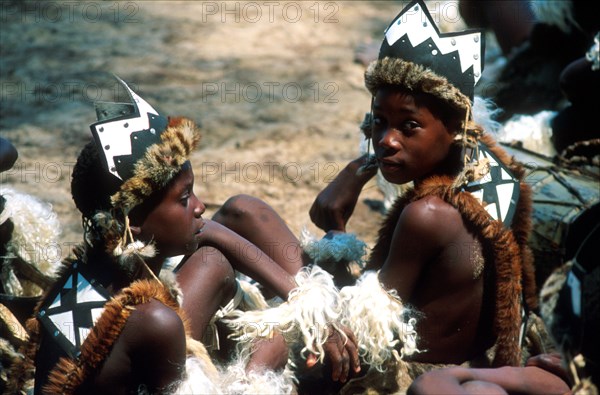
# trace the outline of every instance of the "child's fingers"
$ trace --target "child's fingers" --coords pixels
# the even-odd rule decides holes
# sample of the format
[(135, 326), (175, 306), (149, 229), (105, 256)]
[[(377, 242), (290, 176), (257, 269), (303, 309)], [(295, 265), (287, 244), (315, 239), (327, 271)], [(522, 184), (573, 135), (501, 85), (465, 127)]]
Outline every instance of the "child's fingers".
[(315, 354), (311, 353), (310, 353), (307, 358), (306, 363), (307, 368), (311, 368), (316, 365), (317, 362), (317, 358)]

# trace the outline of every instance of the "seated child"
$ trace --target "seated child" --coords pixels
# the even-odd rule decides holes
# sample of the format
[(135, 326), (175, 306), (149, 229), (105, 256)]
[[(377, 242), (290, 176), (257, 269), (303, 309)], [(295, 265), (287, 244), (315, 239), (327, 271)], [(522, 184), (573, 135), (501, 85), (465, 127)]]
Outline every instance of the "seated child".
[[(113, 393), (130, 393), (144, 390), (153, 393), (169, 392), (185, 375), (186, 352), (206, 358), (206, 352), (199, 342), (192, 342), (178, 298), (180, 294), (173, 281), (160, 281), (157, 276), (165, 259), (172, 256), (192, 253), (197, 249), (204, 224), (201, 216), (205, 208), (193, 192), (194, 177), (188, 158), (199, 142), (199, 131), (190, 120), (168, 119), (160, 115), (123, 83), (130, 95), (133, 104), (99, 103), (97, 107), (98, 121), (90, 127), (95, 138), (82, 149), (74, 168), (71, 186), (73, 199), (82, 216), (84, 231), (83, 244), (75, 250), (75, 256), (64, 262), (57, 279), (46, 292), (27, 325), (31, 340), (25, 350), (26, 360), (12, 368), (8, 392), (15, 393), (27, 390), (28, 380), (34, 378), (34, 393)], [(215, 368), (207, 362), (207, 371)]]
[(525, 394), (563, 394), (567, 393), (582, 394), (598, 393), (598, 382), (600, 374), (600, 368), (597, 362), (600, 349), (596, 334), (600, 326), (600, 317), (597, 300), (599, 296), (600, 270), (595, 254), (595, 247), (600, 240), (600, 224), (582, 243), (575, 258), (553, 272), (540, 291), (542, 315), (561, 354), (540, 355), (530, 359), (524, 367), (505, 367), (493, 369), (479, 369), (456, 367), (430, 371), (419, 377), (409, 388), (408, 393), (412, 395), (423, 395), (444, 393), (463, 394), (481, 394), (485, 388), (489, 393), (500, 394), (516, 393)]
[[(261, 298), (246, 285), (242, 291), (232, 266), (257, 279), (283, 299), (298, 286), (294, 277), (265, 254), (256, 255), (258, 248), (217, 222), (201, 218), (206, 206), (194, 195), (194, 174), (188, 158), (200, 139), (199, 131), (191, 120), (180, 118), (166, 119), (121, 81), (132, 103), (96, 103), (99, 122), (91, 126), (94, 140), (84, 147), (74, 168), (72, 183), (73, 199), (83, 218), (84, 244), (75, 251), (75, 257), (64, 263), (56, 280), (45, 294), (28, 324), (32, 339), (25, 352), (28, 359), (13, 367), (9, 389), (15, 392), (26, 389), (30, 378), (34, 378), (34, 393), (128, 393), (137, 391), (185, 393), (192, 391), (214, 393), (230, 386), (237, 391), (247, 387), (252, 377), (262, 380), (261, 392), (288, 392), (292, 390), (290, 377), (267, 373), (261, 379), (256, 372), (271, 367), (283, 367), (287, 361), (288, 349), (281, 337), (257, 345), (248, 366), (249, 376), (236, 365), (220, 376), (201, 341), (216, 321), (243, 300), (250, 307), (260, 307)], [(358, 358), (352, 341), (345, 342), (331, 330), (332, 341), (321, 340), (317, 348), (326, 354), (339, 371), (347, 371), (350, 361), (342, 359), (341, 353)], [(173, 276), (159, 280), (158, 275), (166, 259), (182, 254), (185, 258), (177, 273), (181, 284), (180, 290)], [(185, 355), (198, 357), (190, 364)]]
[[(373, 96), (371, 113), (361, 128), (372, 141), (374, 156), (355, 159), (319, 195), (310, 210), (312, 221), (325, 231), (343, 231), (353, 211), (362, 187), (379, 169), (388, 181), (397, 184), (413, 182), (414, 187), (398, 199), (386, 217), (366, 267), (367, 272), (376, 272), (380, 287), (420, 313), (416, 328), (419, 352), (405, 358), (411, 361), (404, 369), (408, 380), (436, 365), (463, 364), (490, 366), (519, 365), (527, 312), (537, 307), (532, 257), (526, 243), (530, 229), (531, 200), (528, 186), (521, 181), (525, 173), (520, 165), (506, 155), (474, 120), (473, 107), (474, 86), (482, 73), (484, 38), (480, 31), (440, 34), (423, 1), (413, 1), (396, 17), (387, 30), (377, 60), (371, 63), (365, 73), (365, 84)], [(372, 329), (385, 313), (378, 311), (370, 316), (368, 307), (362, 311), (364, 320), (374, 319), (363, 331)], [(369, 292), (355, 292), (348, 305), (352, 311), (358, 296), (365, 298)], [(365, 335), (350, 325), (360, 345)]]

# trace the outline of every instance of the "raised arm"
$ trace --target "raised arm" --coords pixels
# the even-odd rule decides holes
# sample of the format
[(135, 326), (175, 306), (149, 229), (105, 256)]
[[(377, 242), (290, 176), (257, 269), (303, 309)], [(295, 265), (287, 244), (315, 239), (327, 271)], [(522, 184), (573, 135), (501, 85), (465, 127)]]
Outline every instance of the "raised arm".
[(357, 170), (366, 162), (366, 156), (362, 156), (350, 162), (336, 177), (331, 183), (318, 194), (309, 211), (310, 217), (315, 225), (327, 232), (331, 230), (345, 231), (346, 225), (355, 208), (358, 198), (363, 187), (377, 172), (376, 168), (370, 169), (357, 176)]

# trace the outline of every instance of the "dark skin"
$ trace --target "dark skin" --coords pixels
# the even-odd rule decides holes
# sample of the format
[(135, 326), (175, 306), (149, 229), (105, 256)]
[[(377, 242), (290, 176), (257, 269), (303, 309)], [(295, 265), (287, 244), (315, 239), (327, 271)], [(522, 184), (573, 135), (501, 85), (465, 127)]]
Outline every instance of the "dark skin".
[[(293, 276), (305, 263), (300, 243), (277, 213), (263, 201), (246, 195), (239, 195), (229, 199), (207, 224), (214, 230), (205, 232), (206, 243), (212, 246), (228, 246), (219, 250), (232, 263), (233, 267), (254, 278), (274, 293), (285, 300), (292, 289), (296, 287)], [(360, 371), (356, 342), (353, 334), (344, 328), (348, 342), (334, 330), (324, 345), (326, 360), (332, 367), (332, 380), (345, 382), (351, 375)], [(273, 353), (279, 353), (287, 356), (287, 347), (282, 347), (282, 341), (265, 342), (261, 347), (266, 347), (262, 352), (256, 352), (250, 366), (269, 365), (269, 360), (273, 360)], [(317, 355), (308, 355), (306, 367), (310, 368), (317, 364)], [(182, 277), (202, 276), (193, 274), (194, 268), (183, 275), (181, 271), (179, 275), (183, 282), (188, 281)], [(200, 266), (201, 258), (192, 265)], [(285, 359), (275, 358), (284, 363)], [(241, 263), (247, 267), (243, 271)], [(187, 261), (182, 270), (188, 265)]]
[(455, 367), (430, 371), (420, 376), (412, 383), (407, 392), (408, 395), (431, 395), (435, 394), (478, 395), (486, 394), (493, 395), (523, 394), (534, 395), (559, 395), (571, 393), (569, 385), (558, 376), (548, 371), (535, 366), (527, 366), (525, 367), (504, 367), (493, 369), (474, 369)]
[[(128, 394), (143, 382), (151, 393), (159, 393), (170, 384), (181, 378), (185, 369), (186, 345), (184, 326), (182, 320), (174, 311), (157, 300), (152, 300), (147, 303), (138, 305), (132, 312), (119, 336), (113, 346), (110, 353), (95, 375), (86, 383), (85, 392), (99, 394)], [(141, 265), (133, 278), (140, 279), (145, 278), (149, 279), (158, 274), (165, 258), (174, 255), (180, 255), (196, 249), (198, 245), (198, 231), (204, 226), (200, 216), (205, 207), (189, 193), (193, 182), (193, 174), (188, 163), (160, 195), (156, 202), (143, 210), (144, 214), (132, 215), (131, 229), (135, 237), (146, 242), (153, 240), (158, 252), (156, 256), (146, 261), (147, 266)], [(115, 295), (130, 284), (129, 280), (122, 277), (110, 276), (110, 281), (103, 284), (110, 294)], [(163, 230), (162, 226), (169, 227), (168, 232)]]
[[(491, 332), (491, 327), (479, 327), (483, 300), (483, 279), (476, 269), (481, 248), (475, 236), (469, 232), (457, 210), (437, 197), (426, 197), (406, 205), (395, 227), (390, 249), (384, 261), (374, 263), (376, 269), (380, 269), (379, 278), (384, 288), (397, 291), (402, 300), (424, 313), (418, 324), (419, 348), (425, 352), (414, 354), (413, 360), (434, 363), (462, 363), (487, 348), (478, 331)], [(392, 183), (402, 184), (412, 181), (416, 186), (428, 176), (452, 174), (459, 159), (453, 147), (455, 125), (451, 120), (444, 121), (431, 110), (427, 101), (419, 100), (397, 87), (384, 87), (375, 96), (373, 111), (374, 123), (372, 135), (374, 149), (382, 175)], [(324, 230), (343, 230), (357, 200), (356, 193), (376, 171), (356, 178), (351, 177), (363, 159), (359, 158), (342, 171), (333, 183), (320, 193), (310, 211), (312, 221)], [(341, 194), (338, 201), (337, 191)]]
[[(202, 340), (210, 320), (219, 308), (227, 304), (235, 294), (235, 269), (255, 279), (274, 294), (286, 299), (290, 291), (297, 286), (292, 275), (303, 265), (299, 244), (281, 219), (267, 206), (245, 208), (240, 216), (236, 202), (247, 201), (247, 198), (231, 198), (215, 216), (213, 220), (202, 220), (201, 215), (204, 211), (203, 204), (199, 215), (202, 223), (201, 232), (197, 233), (198, 248), (193, 254), (189, 255), (177, 274), (178, 280), (185, 297), (182, 306), (190, 321), (193, 339)], [(350, 369), (358, 370), (358, 356), (353, 336), (349, 334), (351, 340), (345, 343), (335, 333), (325, 347), (328, 358), (334, 366), (333, 379), (338, 380), (346, 380)], [(287, 346), (282, 348), (282, 342), (265, 342), (259, 347), (262, 351), (253, 353), (250, 368), (257, 366), (266, 366), (274, 369), (283, 368), (287, 359)], [(260, 212), (261, 232), (257, 232), (251, 221), (243, 218), (244, 214)], [(193, 175), (187, 190), (192, 203), (199, 202), (193, 191)], [(228, 351), (226, 336), (220, 336), (220, 341), (224, 346), (220, 356), (226, 359)], [(312, 356), (307, 363), (311, 366), (316, 363), (316, 357)], [(248, 226), (253, 231), (243, 233), (244, 226)], [(274, 239), (265, 235), (277, 235)], [(278, 240), (270, 244), (269, 240)], [(259, 204), (257, 200), (252, 203)]]
[(4, 138), (0, 137), (0, 172), (3, 172), (12, 168), (18, 157), (18, 153), (16, 149), (12, 143), (8, 140)]

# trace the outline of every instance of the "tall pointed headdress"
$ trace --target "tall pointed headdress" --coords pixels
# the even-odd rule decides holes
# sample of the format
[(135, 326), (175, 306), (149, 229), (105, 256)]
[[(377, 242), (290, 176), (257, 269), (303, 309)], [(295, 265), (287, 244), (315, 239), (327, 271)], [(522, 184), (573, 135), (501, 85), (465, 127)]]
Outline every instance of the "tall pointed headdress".
[(455, 33), (440, 33), (423, 0), (415, 0), (403, 9), (386, 30), (378, 59), (370, 64), (365, 74), (365, 84), (374, 97), (379, 87), (387, 85), (397, 85), (405, 87), (411, 91), (428, 93), (445, 101), (454, 107), (469, 111), (474, 95), (474, 86), (480, 78), (484, 65), (483, 61), (485, 44), (482, 30), (471, 30)]
[[(474, 87), (479, 80), (484, 67), (485, 36), (481, 30), (473, 29), (461, 32), (440, 33), (423, 0), (415, 0), (405, 7), (386, 29), (378, 58), (369, 65), (365, 73), (365, 85), (374, 97), (382, 86), (400, 86), (410, 91), (430, 94), (463, 113), (465, 120), (462, 131), (457, 138), (462, 140), (463, 146), (464, 168), (454, 184), (459, 190), (468, 191), (482, 203), (492, 218), (502, 221), (505, 226), (510, 226), (519, 194), (518, 182), (507, 167), (500, 162), (485, 146), (479, 143), (479, 138), (482, 131), (472, 125), (472, 105), (474, 98)], [(367, 136), (370, 137), (371, 120), (368, 116), (361, 127)]]
[(107, 171), (116, 177), (123, 181), (133, 176), (135, 162), (142, 157), (148, 147), (153, 144), (160, 142), (160, 136), (167, 126), (168, 119), (161, 115), (148, 103), (139, 96), (122, 80), (115, 76), (120, 84), (124, 87), (130, 99), (130, 103), (96, 102), (95, 106), (98, 121), (90, 126), (93, 135)]
[(95, 103), (98, 121), (90, 126), (99, 153), (107, 172), (122, 181), (120, 188), (111, 198), (112, 206), (122, 208), (126, 214), (134, 207), (142, 202), (154, 192), (164, 188), (181, 169), (182, 165), (187, 161), (190, 154), (198, 145), (201, 133), (192, 121), (184, 118), (170, 120), (156, 111), (152, 106), (139, 96), (120, 78), (116, 77), (118, 81), (125, 89), (130, 99), (130, 103), (113, 103), (103, 102)]

